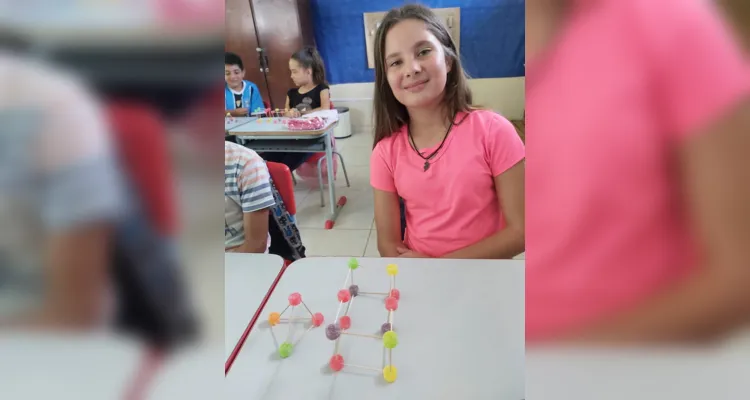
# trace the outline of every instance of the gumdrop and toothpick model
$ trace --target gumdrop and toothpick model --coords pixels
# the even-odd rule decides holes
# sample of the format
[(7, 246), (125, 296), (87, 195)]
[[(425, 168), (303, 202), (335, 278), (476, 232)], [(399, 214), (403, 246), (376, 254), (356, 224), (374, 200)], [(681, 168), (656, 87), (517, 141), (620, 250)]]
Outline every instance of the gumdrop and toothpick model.
[(290, 109), (273, 109), (269, 108), (263, 109), (258, 108), (252, 115), (258, 117), (257, 123), (281, 123), (282, 121), (281, 117), (283, 117)]
[[(387, 265), (386, 271), (390, 278), (390, 289), (387, 293), (377, 292), (368, 292), (360, 291), (354, 280), (354, 272), (359, 266), (358, 261), (352, 257), (348, 264), (349, 270), (342, 289), (338, 293), (339, 306), (333, 323), (328, 325), (325, 330), (326, 338), (335, 341), (333, 355), (329, 361), (329, 368), (336, 372), (341, 371), (344, 367), (356, 368), (381, 372), (378, 368), (350, 364), (346, 364), (342, 355), (338, 353), (339, 345), (342, 335), (347, 335), (355, 337), (383, 340), (383, 350), (382, 373), (385, 381), (391, 383), (397, 379), (397, 369), (393, 366), (392, 351), (398, 344), (398, 337), (394, 329), (394, 316), (397, 309), (401, 293), (396, 288), (396, 277), (399, 268), (394, 264)], [(381, 329), (382, 336), (350, 332), (351, 322), (350, 312), (355, 297), (362, 294), (386, 296), (385, 307), (388, 312), (386, 322), (382, 324)], [(343, 316), (339, 316), (345, 303), (346, 305)]]
[[(288, 298), (289, 304), (281, 313), (275, 312), (270, 313), (268, 320), (269, 325), (276, 349), (281, 358), (288, 358), (292, 353), (294, 348), (311, 329), (322, 325), (324, 318), (321, 313), (317, 313), (313, 314), (305, 303), (299, 293), (293, 293)], [(297, 340), (292, 343), (293, 337), (294, 322), (306, 322), (308, 321), (312, 322), (310, 326)], [(286, 340), (280, 344), (279, 343), (273, 329), (273, 327), (281, 323), (289, 323)], [(295, 309), (301, 304), (311, 317), (294, 317)], [(281, 318), (290, 307), (291, 309), (289, 318)]]

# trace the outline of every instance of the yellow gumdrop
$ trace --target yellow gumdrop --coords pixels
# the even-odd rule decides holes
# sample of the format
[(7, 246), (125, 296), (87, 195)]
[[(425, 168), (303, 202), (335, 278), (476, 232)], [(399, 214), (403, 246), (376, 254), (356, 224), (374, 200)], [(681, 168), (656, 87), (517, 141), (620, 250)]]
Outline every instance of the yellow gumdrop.
[(391, 365), (387, 365), (383, 370), (383, 376), (385, 381), (389, 383), (393, 383), (397, 378), (397, 369)]
[(277, 312), (271, 312), (269, 316), (268, 321), (271, 326), (274, 326), (278, 324), (280, 320), (280, 314)]
[(392, 349), (396, 347), (398, 343), (398, 337), (396, 333), (397, 332), (390, 330), (392, 331), (388, 331), (383, 334), (383, 344), (385, 348)]
[(395, 264), (388, 264), (386, 268), (388, 275), (394, 276), (398, 274), (398, 266)]

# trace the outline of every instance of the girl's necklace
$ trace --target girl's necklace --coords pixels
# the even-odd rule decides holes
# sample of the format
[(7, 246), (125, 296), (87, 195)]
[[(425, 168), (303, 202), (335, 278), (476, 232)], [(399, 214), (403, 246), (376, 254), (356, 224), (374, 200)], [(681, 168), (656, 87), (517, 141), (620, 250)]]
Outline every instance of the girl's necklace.
[(427, 156), (424, 156), (417, 148), (412, 135), (410, 129), (409, 125), (407, 123), (407, 133), (410, 141), (410, 145), (420, 158), (424, 160), (423, 172), (426, 172), (430, 167), (430, 162), (429, 160), (435, 156), (443, 146), (448, 136), (452, 129), (454, 122), (455, 116), (451, 120), (451, 122), (440, 144), (436, 150)]

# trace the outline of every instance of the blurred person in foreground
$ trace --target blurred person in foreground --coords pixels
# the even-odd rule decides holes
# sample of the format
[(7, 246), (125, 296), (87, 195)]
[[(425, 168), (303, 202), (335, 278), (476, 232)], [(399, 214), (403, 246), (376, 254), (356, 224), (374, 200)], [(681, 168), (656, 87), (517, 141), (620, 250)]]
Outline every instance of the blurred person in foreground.
[(527, 0), (526, 65), (527, 132), (526, 327), (528, 342), (618, 343), (625, 344), (703, 342), (718, 339), (750, 322), (750, 69), (744, 54), (711, 2), (695, 0)]
[(74, 329), (102, 324), (107, 313), (109, 296), (107, 270), (114, 223), (121, 216), (126, 204), (122, 175), (116, 163), (111, 139), (108, 135), (107, 124), (97, 102), (78, 80), (70, 75), (18, 54), (0, 50), (0, 112), (5, 123), (0, 124), (3, 154), (0, 158), (0, 222), (0, 251), (5, 279), (0, 280), (0, 291), (14, 289), (13, 277), (24, 275), (41, 284), (32, 284), (21, 294), (26, 300), (16, 302), (18, 308), (0, 318), (0, 326), (9, 322), (13, 326)]
[[(26, 55), (17, 45), (13, 52), (0, 48), (0, 133), (0, 295), (13, 300), (14, 307), (0, 308), (0, 327), (54, 331), (83, 331), (118, 328), (119, 333), (127, 332), (162, 348), (193, 334), (195, 322), (184, 292), (170, 237), (160, 230), (158, 218), (148, 213), (153, 203), (142, 183), (143, 164), (153, 166), (154, 149), (141, 149), (141, 160), (130, 156), (135, 146), (145, 143), (143, 134), (122, 134), (123, 124), (112, 124), (112, 115), (123, 114), (123, 106), (110, 114), (84, 82), (60, 67), (42, 62)], [(151, 170), (153, 176), (162, 177), (161, 171)], [(131, 112), (130, 122), (136, 120), (136, 113)]]

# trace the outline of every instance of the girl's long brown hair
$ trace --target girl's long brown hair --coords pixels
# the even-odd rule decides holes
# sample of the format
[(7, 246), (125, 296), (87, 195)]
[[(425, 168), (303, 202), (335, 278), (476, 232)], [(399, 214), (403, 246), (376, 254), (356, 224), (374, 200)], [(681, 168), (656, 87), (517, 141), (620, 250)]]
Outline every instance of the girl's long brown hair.
[(295, 60), (304, 68), (311, 68), (313, 81), (316, 85), (323, 84), (328, 85), (326, 78), (324, 62), (318, 51), (313, 47), (308, 46), (294, 53), (291, 58)]
[(428, 29), (438, 40), (442, 44), (446, 57), (452, 60), (452, 68), (448, 74), (442, 104), (447, 116), (452, 116), (461, 111), (470, 111), (475, 108), (472, 104), (472, 94), (468, 86), (468, 76), (463, 68), (454, 42), (446, 28), (434, 12), (426, 6), (415, 4), (410, 4), (392, 10), (387, 13), (376, 33), (374, 45), (375, 71), (374, 106), (373, 105), (375, 123), (373, 148), (381, 140), (390, 136), (410, 121), (407, 108), (396, 99), (387, 80), (385, 65), (385, 39), (389, 30), (399, 22), (410, 19), (423, 21)]

